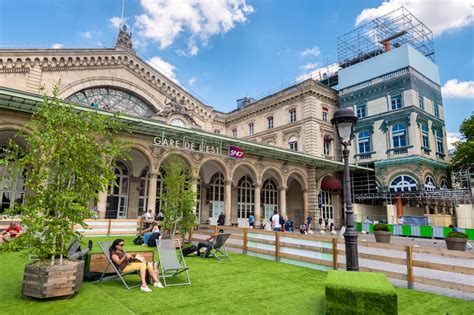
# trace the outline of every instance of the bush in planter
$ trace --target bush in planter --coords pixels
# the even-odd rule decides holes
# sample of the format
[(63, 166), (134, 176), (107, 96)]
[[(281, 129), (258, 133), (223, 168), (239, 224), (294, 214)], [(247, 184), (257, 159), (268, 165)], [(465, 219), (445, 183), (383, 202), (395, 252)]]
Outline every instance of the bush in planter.
[(381, 231), (390, 232), (390, 228), (388, 224), (380, 223), (378, 223), (374, 225), (374, 232), (377, 231)]
[[(96, 112), (78, 110), (75, 106), (60, 102), (57, 97), (59, 85), (54, 88), (52, 99), (45, 96), (25, 129), (30, 131), (18, 135), (29, 145), (22, 148), (11, 139), (6, 150), (6, 157), (0, 161), (5, 166), (10, 178), (16, 178), (22, 171), (25, 178), (24, 186), (27, 192), (23, 205), (18, 205), (14, 210), (22, 213), (22, 225), (27, 226), (26, 232), (12, 242), (22, 245), (26, 251), (40, 258), (40, 263), (27, 265), (25, 272), (24, 293), (25, 289), (27, 275), (45, 274), (52, 276), (56, 265), (75, 265), (62, 259), (71, 238), (79, 236), (74, 230), (74, 225), (85, 225), (84, 220), (92, 216), (89, 207), (91, 201), (97, 198), (97, 191), (104, 191), (109, 183), (115, 179), (112, 166), (117, 158), (125, 158), (128, 154), (129, 147), (126, 143), (115, 138), (116, 134), (124, 128), (117, 118), (106, 116)], [(30, 292), (29, 296), (44, 297), (52, 297), (36, 292)], [(49, 265), (46, 272), (38, 271), (46, 265), (46, 260)], [(38, 288), (48, 286), (39, 284)]]
[(449, 238), (463, 238), (467, 239), (468, 238), (467, 234), (466, 234), (462, 232), (454, 231), (452, 231), (447, 234), (448, 239)]
[(374, 225), (374, 233), (376, 241), (377, 242), (386, 243), (390, 243), (391, 233), (390, 228), (388, 224), (378, 223)]

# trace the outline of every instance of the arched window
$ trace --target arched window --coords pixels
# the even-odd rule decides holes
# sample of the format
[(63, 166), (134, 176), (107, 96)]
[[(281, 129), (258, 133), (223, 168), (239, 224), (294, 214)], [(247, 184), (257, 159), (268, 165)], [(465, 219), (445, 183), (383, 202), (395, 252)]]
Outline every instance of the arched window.
[(392, 192), (401, 192), (412, 191), (416, 191), (417, 187), (417, 183), (415, 179), (408, 175), (401, 175), (396, 177), (392, 180), (392, 181), (389, 186), (389, 191)]
[(143, 117), (150, 117), (154, 115), (153, 107), (133, 93), (123, 90), (111, 87), (95, 87), (91, 88), (88, 88), (75, 93), (67, 98), (68, 101), (84, 105), (116, 112), (121, 112), (129, 115)]
[(208, 193), (208, 199), (210, 204), (209, 211), (209, 218), (218, 218), (219, 214), (224, 211), (224, 175), (220, 172), (216, 172), (211, 178)]
[[(6, 210), (13, 207), (16, 204), (22, 204), (23, 202), (25, 191), (24, 187), (24, 183), (25, 179), (22, 172), (14, 172), (14, 178), (12, 178), (7, 169), (5, 165), (0, 165), (0, 213), (2, 213)], [(2, 153), (4, 151), (0, 147), (0, 158), (4, 157)]]
[(440, 190), (448, 190), (449, 188), (449, 184), (447, 180), (443, 178), (440, 182)]
[(358, 136), (359, 154), (370, 153), (371, 151), (370, 139), (370, 135), (368, 131), (366, 130), (359, 132)]
[(278, 205), (278, 191), (276, 183), (271, 179), (267, 179), (262, 186), (261, 198), (263, 207), (264, 209), (264, 219), (270, 219), (273, 214), (273, 212)]
[(398, 148), (407, 146), (406, 135), (406, 127), (402, 124), (397, 124), (392, 127), (392, 130), (393, 148)]
[(288, 142), (288, 143), (290, 150), (298, 151), (298, 142), (296, 137), (295, 136), (291, 136)]
[(239, 180), (238, 187), (237, 210), (238, 218), (248, 218), (250, 212), (254, 212), (254, 200), (255, 196), (254, 192), (253, 181), (251, 177), (246, 175)]
[[(145, 167), (141, 173), (139, 181), (139, 196), (138, 215), (140, 216), (148, 210), (148, 197), (150, 178), (149, 174), (148, 167)], [(155, 209), (150, 209), (153, 210)]]
[(122, 162), (118, 161), (115, 167), (116, 180), (114, 184), (109, 185), (108, 191), (106, 211), (106, 218), (126, 218), (128, 210), (128, 203), (129, 181), (129, 170), (127, 166)]
[(435, 191), (436, 187), (434, 181), (434, 179), (430, 176), (428, 175), (425, 179), (424, 187), (425, 191)]

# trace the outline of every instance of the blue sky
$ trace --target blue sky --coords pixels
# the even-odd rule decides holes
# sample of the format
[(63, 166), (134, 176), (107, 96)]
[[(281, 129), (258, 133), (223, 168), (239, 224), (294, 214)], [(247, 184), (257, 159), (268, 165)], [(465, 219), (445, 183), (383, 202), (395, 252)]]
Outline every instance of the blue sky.
[[(456, 138), (460, 122), (474, 112), (474, 33), (472, 9), (468, 0), (432, 0), (421, 1), (391, 0), (387, 1), (331, 0), (320, 1), (290, 0), (261, 1), (229, 0), (214, 1), (210, 0), (125, 0), (124, 16), (127, 24), (133, 26), (133, 39), (138, 54), (145, 60), (152, 60), (153, 65), (172, 76), (206, 103), (222, 111), (230, 111), (236, 107), (236, 99), (245, 96), (258, 97), (270, 90), (277, 89), (304, 74), (337, 61), (337, 37), (354, 29), (356, 22), (362, 22), (403, 4), (434, 31), (435, 40), (436, 61), (440, 68), (441, 81), (444, 86), (444, 102), (448, 135)], [(117, 24), (120, 20), (122, 0), (1, 0), (0, 5), (0, 47), (112, 47), (117, 35)]]

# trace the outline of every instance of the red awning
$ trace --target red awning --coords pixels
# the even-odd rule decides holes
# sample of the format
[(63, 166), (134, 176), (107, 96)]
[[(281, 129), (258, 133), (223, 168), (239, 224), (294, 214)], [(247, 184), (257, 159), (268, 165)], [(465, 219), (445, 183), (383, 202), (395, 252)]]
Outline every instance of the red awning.
[(322, 190), (342, 190), (342, 185), (340, 181), (336, 178), (333, 176), (328, 175), (322, 180), (321, 187)]

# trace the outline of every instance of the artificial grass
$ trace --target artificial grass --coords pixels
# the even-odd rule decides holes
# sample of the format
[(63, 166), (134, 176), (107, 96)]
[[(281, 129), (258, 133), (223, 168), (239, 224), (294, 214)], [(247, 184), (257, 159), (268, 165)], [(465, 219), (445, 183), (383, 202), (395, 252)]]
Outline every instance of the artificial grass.
[[(17, 314), (111, 314), (115, 315), (126, 314), (247, 314), (251, 313), (274, 314), (322, 314), (324, 310), (324, 286), (327, 273), (307, 268), (299, 267), (238, 254), (231, 254), (231, 260), (218, 262), (214, 259), (205, 259), (194, 256), (186, 257), (186, 263), (190, 268), (191, 286), (173, 287), (162, 289), (153, 289), (153, 293), (143, 293), (138, 289), (126, 290), (118, 279), (100, 284), (85, 283), (78, 294), (69, 299), (48, 301), (27, 300), (20, 296), (24, 266), (28, 258), (17, 253), (0, 253), (1, 266), (0, 271), (0, 313), (13, 311)], [(396, 288), (399, 299), (399, 314), (474, 314), (474, 303), (436, 295)], [(125, 250), (154, 250), (145, 246), (132, 246), (133, 237), (125, 237)], [(126, 279), (131, 282), (139, 283), (138, 276), (131, 275)], [(92, 238), (94, 242), (113, 239), (115, 238)], [(99, 251), (95, 243), (93, 252)]]
[(398, 314), (397, 295), (392, 285), (383, 273), (335, 271), (329, 271), (326, 281), (325, 298), (325, 313), (328, 314), (390, 314)]

